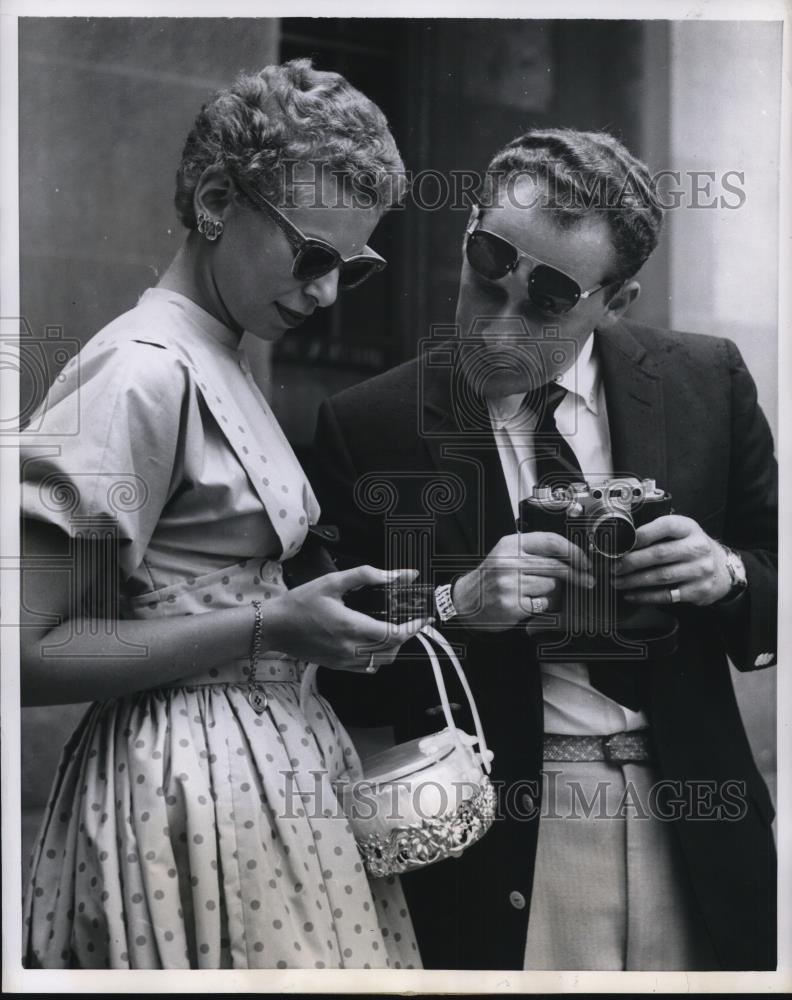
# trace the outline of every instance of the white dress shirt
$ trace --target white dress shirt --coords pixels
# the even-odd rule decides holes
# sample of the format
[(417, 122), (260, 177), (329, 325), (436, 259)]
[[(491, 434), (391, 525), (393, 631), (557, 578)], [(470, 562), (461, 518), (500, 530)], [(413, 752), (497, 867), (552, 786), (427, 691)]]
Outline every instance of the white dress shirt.
[[(613, 469), (610, 436), (603, 388), (592, 333), (579, 352), (575, 365), (555, 380), (568, 391), (555, 413), (557, 428), (573, 449), (585, 476), (593, 478), (612, 475)], [(637, 729), (649, 725), (645, 712), (631, 710), (614, 701), (591, 686), (586, 665), (582, 663), (553, 663), (540, 663), (543, 691), (545, 732), (561, 734), (606, 734)], [(491, 422), (515, 518), (520, 500), (530, 495), (536, 480), (536, 465), (531, 453), (531, 442), (536, 416), (519, 411), (525, 398), (525, 392), (488, 400)]]

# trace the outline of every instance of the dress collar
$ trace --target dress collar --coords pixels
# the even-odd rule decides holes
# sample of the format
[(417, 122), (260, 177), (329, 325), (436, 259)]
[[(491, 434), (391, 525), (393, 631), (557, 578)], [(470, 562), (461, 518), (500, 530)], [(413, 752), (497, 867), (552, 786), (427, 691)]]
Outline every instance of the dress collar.
[(235, 332), (226, 326), (192, 300), (180, 293), (173, 290), (159, 287), (154, 287), (146, 290), (141, 297), (140, 301), (157, 299), (163, 302), (167, 301), (181, 310), (219, 345), (233, 351), (241, 351), (242, 334)]

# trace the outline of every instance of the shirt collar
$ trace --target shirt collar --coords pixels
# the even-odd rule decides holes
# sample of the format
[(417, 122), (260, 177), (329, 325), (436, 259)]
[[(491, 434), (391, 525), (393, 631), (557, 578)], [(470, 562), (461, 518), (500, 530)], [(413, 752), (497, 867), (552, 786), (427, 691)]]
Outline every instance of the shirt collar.
[[(601, 380), (598, 361), (594, 349), (594, 332), (592, 332), (579, 351), (575, 364), (557, 379), (558, 383), (574, 395), (596, 416), (599, 412), (599, 391)], [(526, 393), (521, 392), (506, 396), (488, 399), (487, 403), (493, 427), (496, 431), (501, 430), (513, 420), (522, 406)]]
[(558, 382), (571, 393), (577, 395), (584, 404), (593, 414), (598, 415), (599, 409), (599, 390), (601, 379), (598, 361), (594, 349), (594, 332), (592, 332), (583, 345), (580, 350), (575, 364), (562, 375)]

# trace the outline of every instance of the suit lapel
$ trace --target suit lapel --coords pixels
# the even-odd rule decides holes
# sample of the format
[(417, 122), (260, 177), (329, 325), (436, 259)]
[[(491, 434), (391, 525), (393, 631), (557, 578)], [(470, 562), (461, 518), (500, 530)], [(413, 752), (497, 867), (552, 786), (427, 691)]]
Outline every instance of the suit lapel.
[(604, 388), (611, 442), (614, 475), (654, 478), (660, 487), (666, 487), (665, 422), (663, 400), (662, 380), (646, 360), (646, 352), (623, 323), (611, 330), (596, 334), (596, 345)]
[[(605, 392), (612, 451), (614, 473), (654, 479), (659, 487), (668, 490), (666, 455), (666, 433), (662, 380), (646, 357), (646, 352), (623, 323), (597, 336), (596, 342)], [(661, 664), (653, 663), (650, 678), (650, 716), (654, 715), (659, 695), (668, 685), (668, 674)]]

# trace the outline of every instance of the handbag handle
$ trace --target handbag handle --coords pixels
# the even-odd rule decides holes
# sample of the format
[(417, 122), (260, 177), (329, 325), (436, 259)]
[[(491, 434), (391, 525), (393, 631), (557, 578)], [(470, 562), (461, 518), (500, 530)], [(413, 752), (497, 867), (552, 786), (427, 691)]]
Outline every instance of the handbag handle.
[[(472, 692), (456, 653), (443, 635), (432, 626), (428, 625), (415, 635), (427, 651), (433, 671), (446, 724), (459, 748), (464, 749), (457, 727), (453, 719), (446, 689), (438, 658), (430, 639), (437, 643), (445, 653), (455, 670), (467, 698), (474, 724), (481, 762), (486, 774), (490, 773), (490, 762), (492, 755), (487, 746), (480, 718)], [(318, 670), (317, 664), (309, 663), (302, 676), (300, 688), (300, 710), (307, 719), (307, 699)]]
[(429, 624), (415, 636), (426, 649), (433, 671), (446, 723), (460, 749), (463, 748), (458, 729), (453, 719), (446, 689), (437, 655), (429, 640), (431, 638), (442, 648), (455, 670), (467, 698), (474, 724), (482, 765), (486, 773), (490, 773), (491, 754), (487, 746), (480, 718), (472, 692), (456, 653), (443, 635)]

